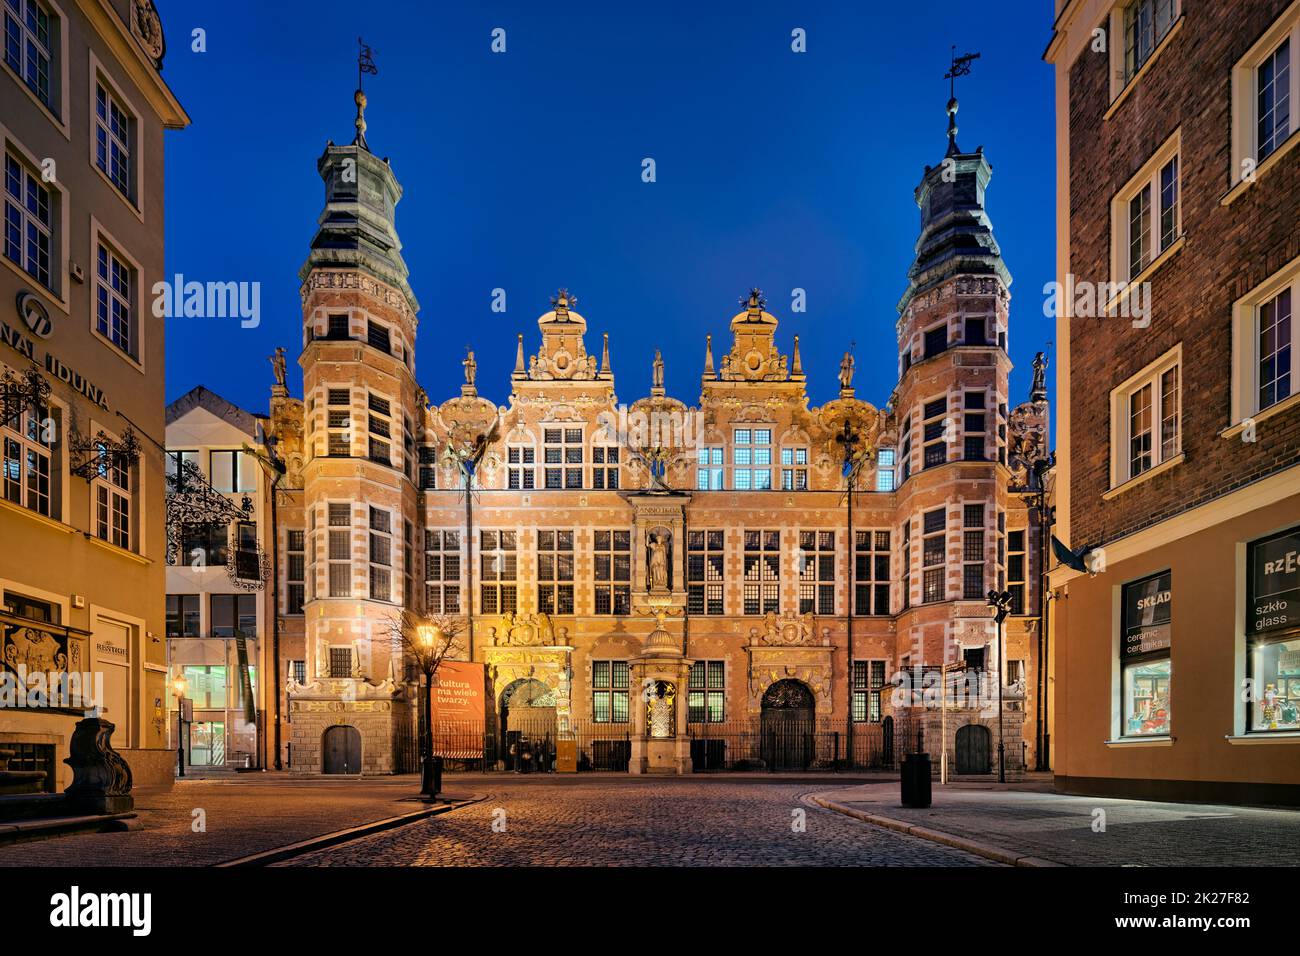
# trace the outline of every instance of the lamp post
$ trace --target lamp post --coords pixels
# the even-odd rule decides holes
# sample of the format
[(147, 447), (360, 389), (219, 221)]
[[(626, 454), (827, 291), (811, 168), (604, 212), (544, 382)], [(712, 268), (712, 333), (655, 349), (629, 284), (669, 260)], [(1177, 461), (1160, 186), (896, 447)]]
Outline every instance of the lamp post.
[(422, 766), (422, 795), (431, 799), (437, 796), (434, 779), (433, 764), (432, 691), (432, 681), (434, 674), (434, 646), (441, 636), (440, 628), (431, 624), (423, 624), (418, 627), (417, 632), (419, 644), (422, 650), (421, 663), (425, 676), (425, 690), (423, 706), (425, 731)]
[(1000, 591), (990, 590), (988, 594), (987, 606), (994, 609), (998, 636), (997, 672), (996, 676), (998, 692), (998, 728), (999, 732), (998, 749), (998, 765), (999, 783), (1005, 783), (1003, 720), (1003, 679), (1002, 670), (1004, 622), (1009, 613), (1012, 599), (1011, 591), (1005, 590)]
[(853, 630), (854, 604), (856, 588), (855, 573), (856, 548), (854, 538), (853, 515), (853, 498), (858, 472), (862, 462), (857, 459), (856, 452), (860, 439), (846, 417), (841, 434), (834, 437), (843, 447), (843, 468), (846, 479), (848, 571), (847, 614), (846, 629), (849, 685), (848, 718), (846, 727), (847, 767), (852, 772), (854, 757), (853, 673), (854, 667), (854, 634)]
[(173, 687), (177, 697), (177, 711), (178, 715), (177, 728), (177, 742), (178, 776), (183, 778), (185, 774), (184, 739), (184, 728), (183, 705), (187, 686), (187, 682), (183, 675), (179, 675), (173, 679)]

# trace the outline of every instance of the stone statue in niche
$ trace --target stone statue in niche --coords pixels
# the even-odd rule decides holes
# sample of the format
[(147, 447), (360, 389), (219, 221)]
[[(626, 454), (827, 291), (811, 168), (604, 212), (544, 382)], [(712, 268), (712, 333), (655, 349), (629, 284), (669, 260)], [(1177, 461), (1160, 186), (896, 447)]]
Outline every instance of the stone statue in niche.
[(657, 680), (649, 690), (647, 705), (647, 727), (649, 736), (655, 740), (675, 737), (675, 705), (676, 689), (672, 682)]
[(664, 531), (651, 532), (648, 548), (649, 589), (653, 591), (663, 591), (668, 590), (670, 585), (669, 578), (668, 544), (669, 534)]

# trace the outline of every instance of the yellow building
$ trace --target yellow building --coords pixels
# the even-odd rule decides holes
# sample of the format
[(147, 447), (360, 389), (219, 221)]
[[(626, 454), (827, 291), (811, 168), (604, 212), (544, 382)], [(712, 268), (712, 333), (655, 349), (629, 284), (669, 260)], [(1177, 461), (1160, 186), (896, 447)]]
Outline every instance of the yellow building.
[[(3, 201), (7, 226), (0, 266), (0, 374), (4, 375), (0, 449), (4, 457), (0, 503), (0, 587), (4, 605), (0, 679), (32, 689), (33, 674), (84, 673), (103, 685), (102, 715), (116, 725), (112, 744), (128, 759), (137, 784), (170, 781), (173, 760), (165, 735), (166, 669), (164, 635), (163, 322), (151, 316), (149, 289), (163, 277), (163, 130), (183, 128), (190, 120), (159, 74), (164, 47), (160, 19), (149, 0), (8, 0), (6, 26), (23, 34), (0, 58), (0, 148), (5, 166)], [(47, 790), (62, 789), (72, 778), (64, 760), (73, 726), (90, 702), (36, 695), (0, 709), (0, 751), (11, 751), (10, 769), (45, 769)]]

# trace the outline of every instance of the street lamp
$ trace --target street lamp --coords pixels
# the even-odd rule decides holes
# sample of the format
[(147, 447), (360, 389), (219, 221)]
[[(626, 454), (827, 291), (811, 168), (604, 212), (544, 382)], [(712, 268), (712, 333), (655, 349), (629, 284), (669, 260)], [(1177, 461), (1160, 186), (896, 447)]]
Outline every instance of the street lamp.
[(173, 681), (173, 688), (177, 698), (177, 711), (178, 715), (177, 728), (177, 742), (178, 776), (183, 778), (185, 774), (184, 741), (184, 729), (183, 704), (187, 687), (187, 681), (183, 675), (177, 675)]
[(996, 676), (998, 691), (998, 728), (999, 732), (998, 751), (998, 771), (1000, 784), (1005, 782), (1003, 719), (1003, 688), (1002, 667), (1004, 622), (1010, 611), (1012, 596), (1009, 590), (989, 590), (988, 595), (987, 606), (994, 609), (998, 635), (997, 671)]
[(422, 767), (422, 795), (429, 798), (435, 798), (437, 794), (434, 778), (433, 761), (432, 694), (432, 680), (434, 673), (434, 647), (442, 635), (441, 629), (433, 624), (422, 624), (417, 629), (418, 642), (423, 651), (421, 663), (425, 674), (424, 714), (425, 734)]

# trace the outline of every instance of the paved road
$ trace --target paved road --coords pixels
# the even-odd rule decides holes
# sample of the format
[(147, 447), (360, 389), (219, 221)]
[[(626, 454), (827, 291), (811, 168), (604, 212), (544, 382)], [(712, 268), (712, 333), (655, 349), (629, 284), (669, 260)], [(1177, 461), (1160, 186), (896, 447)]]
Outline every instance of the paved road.
[[(825, 783), (643, 778), (582, 776), (570, 778), (486, 776), (470, 788), (486, 795), (482, 802), (429, 820), (287, 861), (284, 865), (331, 866), (383, 866), (672, 865), (676, 866), (815, 865), (991, 866), (980, 857), (872, 826), (802, 801), (803, 795), (827, 789)], [(464, 780), (457, 778), (457, 790), (466, 789)]]

